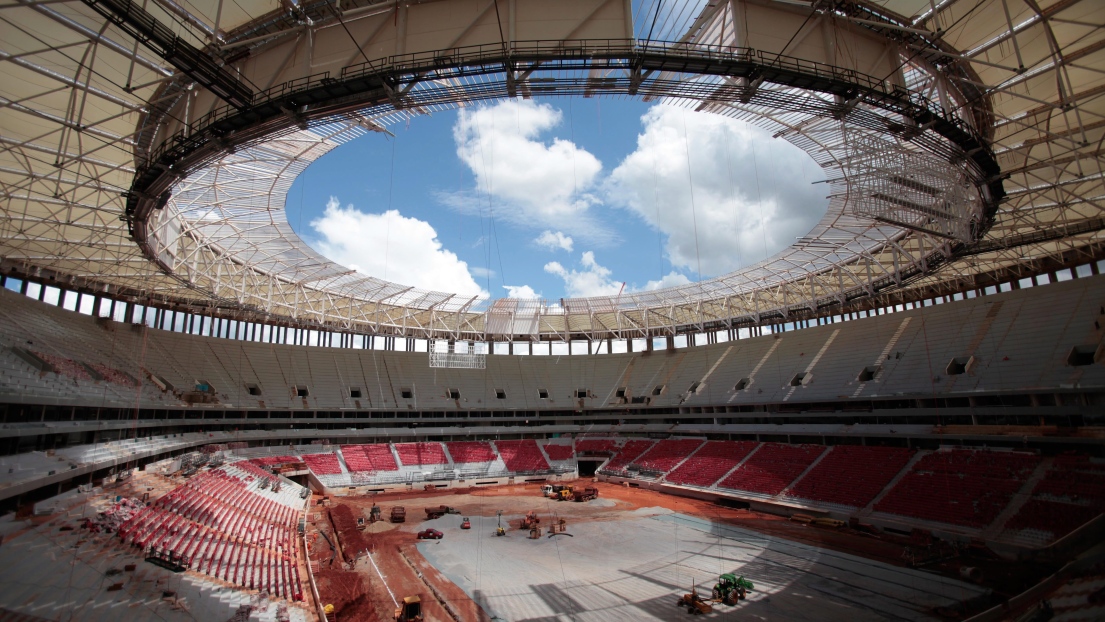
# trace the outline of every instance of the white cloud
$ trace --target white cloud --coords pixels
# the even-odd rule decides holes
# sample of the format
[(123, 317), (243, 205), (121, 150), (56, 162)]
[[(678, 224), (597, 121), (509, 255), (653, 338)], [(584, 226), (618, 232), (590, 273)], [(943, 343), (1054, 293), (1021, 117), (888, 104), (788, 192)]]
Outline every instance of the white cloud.
[(573, 239), (559, 231), (553, 232), (554, 231), (545, 230), (533, 241), (538, 245), (551, 250), (561, 249), (568, 252), (573, 251)]
[(508, 298), (525, 299), (534, 299), (541, 298), (540, 294), (536, 292), (529, 285), (516, 286), (504, 285), (503, 287), (508, 291)]
[(497, 275), (495, 271), (487, 268), (476, 266), (469, 266), (468, 270), (471, 275), (476, 278), (493, 278)]
[(682, 286), (692, 282), (688, 277), (673, 270), (659, 280), (652, 281), (648, 281), (643, 289), (649, 291), (664, 288)]
[(566, 222), (571, 223), (573, 233), (594, 240), (609, 240), (614, 234), (602, 230), (589, 210), (601, 200), (592, 192), (602, 170), (602, 163), (592, 154), (571, 141), (558, 138), (543, 142), (539, 136), (562, 123), (562, 113), (548, 104), (539, 104), (526, 100), (507, 100), (493, 105), (461, 109), (453, 130), (458, 156), (476, 177), (477, 191), (443, 195), (443, 200), (456, 209), (483, 214), (488, 210), (488, 196), (492, 196), (492, 205), (495, 216), (522, 227), (559, 226)]
[(359, 211), (350, 204), (343, 209), (336, 197), (331, 197), (322, 216), (310, 223), (320, 237), (316, 248), (330, 259), (364, 274), (415, 287), (468, 295), (487, 295), (477, 284), (470, 273), (467, 264), (442, 246), (433, 227), (427, 222), (402, 216), (397, 210), (389, 210), (382, 214), (372, 214)]
[(581, 257), (581, 270), (568, 270), (561, 264), (555, 261), (547, 263), (544, 267), (545, 271), (561, 278), (564, 282), (567, 296), (573, 298), (599, 296), (616, 296), (622, 288), (622, 283), (610, 279), (611, 270), (596, 263), (593, 251), (585, 251)]
[[(682, 108), (655, 105), (642, 117), (643, 133), (638, 136), (637, 148), (616, 167), (605, 184), (605, 195), (611, 204), (630, 210), (666, 236), (665, 254), (674, 267), (697, 272), (701, 263), (701, 277), (723, 274), (765, 258), (794, 242), (795, 237), (806, 234), (825, 212), (824, 188), (810, 183), (824, 178), (820, 168), (808, 155), (783, 140), (777, 140), (758, 128), (719, 115), (689, 112)], [(688, 164), (688, 145), (690, 145), (690, 174)]]

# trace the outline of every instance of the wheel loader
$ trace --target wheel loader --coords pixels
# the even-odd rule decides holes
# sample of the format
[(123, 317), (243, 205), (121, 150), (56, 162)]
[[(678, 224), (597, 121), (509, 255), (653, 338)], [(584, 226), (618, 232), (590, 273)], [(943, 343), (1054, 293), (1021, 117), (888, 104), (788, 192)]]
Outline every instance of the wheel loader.
[(546, 484), (543, 488), (543, 496), (550, 499), (559, 500), (561, 499), (561, 493), (565, 488), (569, 489), (572, 487), (562, 484)]
[(416, 595), (403, 598), (402, 603), (395, 611), (394, 618), (395, 622), (423, 622), (424, 619), (419, 596)]

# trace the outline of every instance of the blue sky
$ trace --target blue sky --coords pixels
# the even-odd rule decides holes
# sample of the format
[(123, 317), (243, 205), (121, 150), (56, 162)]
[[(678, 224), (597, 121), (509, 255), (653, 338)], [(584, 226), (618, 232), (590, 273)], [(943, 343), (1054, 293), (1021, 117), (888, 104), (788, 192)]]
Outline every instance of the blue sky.
[(820, 168), (800, 150), (749, 125), (712, 115), (631, 100), (579, 98), (496, 102), (423, 117), (390, 128), (396, 138), (374, 133), (339, 148), (314, 163), (295, 181), (288, 195), (287, 214), (292, 227), (318, 251), (361, 272), (418, 287), (462, 293), (547, 298), (616, 294), (624, 281), (627, 292), (679, 284), (724, 273), (756, 261), (792, 242), (821, 218), (827, 204)]

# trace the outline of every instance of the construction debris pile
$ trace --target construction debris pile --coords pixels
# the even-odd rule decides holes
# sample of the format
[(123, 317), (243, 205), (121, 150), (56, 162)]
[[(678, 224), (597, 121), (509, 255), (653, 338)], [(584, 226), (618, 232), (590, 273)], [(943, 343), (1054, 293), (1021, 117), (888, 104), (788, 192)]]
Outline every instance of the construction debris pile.
[(104, 532), (111, 533), (117, 531), (118, 527), (134, 516), (147, 505), (136, 498), (123, 498), (105, 510), (100, 512), (95, 518), (84, 518), (82, 526), (94, 533)]

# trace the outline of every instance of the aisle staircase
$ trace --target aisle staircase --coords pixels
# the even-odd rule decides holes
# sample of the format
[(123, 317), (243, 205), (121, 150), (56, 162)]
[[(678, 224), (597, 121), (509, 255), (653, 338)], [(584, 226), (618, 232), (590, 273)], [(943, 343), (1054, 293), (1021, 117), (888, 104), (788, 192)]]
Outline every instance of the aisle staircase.
[(882, 500), (899, 482), (903, 478), (911, 471), (916, 463), (931, 452), (925, 451), (918, 451), (883, 489), (861, 511), (857, 513), (857, 517), (865, 517), (870, 515), (874, 510), (875, 505)]

